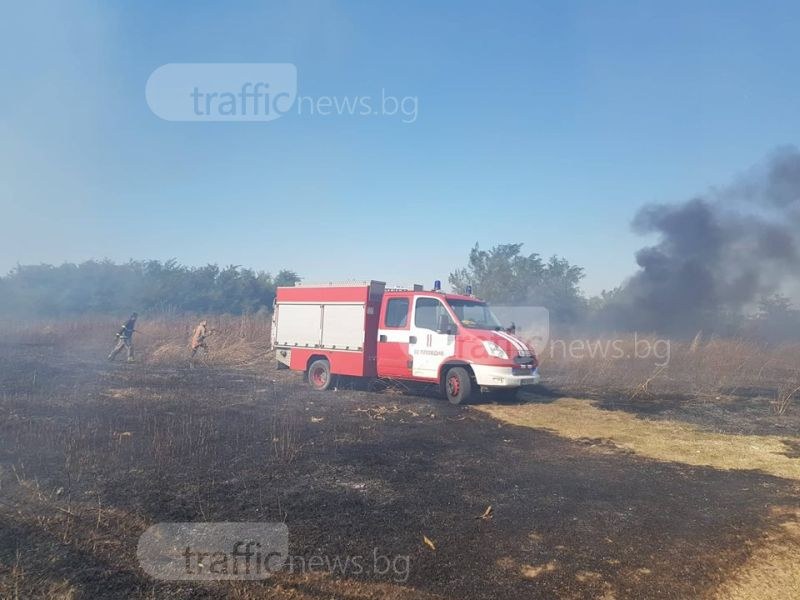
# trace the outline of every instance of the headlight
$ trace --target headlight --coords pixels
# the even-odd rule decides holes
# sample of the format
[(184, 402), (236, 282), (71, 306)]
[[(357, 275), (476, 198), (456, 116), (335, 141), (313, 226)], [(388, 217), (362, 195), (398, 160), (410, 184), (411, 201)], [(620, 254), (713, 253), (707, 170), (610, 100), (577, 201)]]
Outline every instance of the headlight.
[(491, 356), (505, 360), (507, 360), (508, 356), (504, 350), (495, 343), (491, 341), (482, 341), (483, 345), (488, 354)]

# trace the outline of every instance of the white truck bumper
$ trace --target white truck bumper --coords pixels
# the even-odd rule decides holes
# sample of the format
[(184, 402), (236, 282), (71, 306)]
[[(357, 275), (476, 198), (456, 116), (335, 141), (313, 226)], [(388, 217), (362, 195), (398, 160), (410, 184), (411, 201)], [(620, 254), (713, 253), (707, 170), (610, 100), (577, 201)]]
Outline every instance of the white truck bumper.
[(513, 373), (516, 369), (512, 367), (491, 366), (485, 365), (471, 364), (478, 386), (505, 388), (537, 384), (540, 380), (540, 376), (537, 368), (528, 374), (521, 375)]

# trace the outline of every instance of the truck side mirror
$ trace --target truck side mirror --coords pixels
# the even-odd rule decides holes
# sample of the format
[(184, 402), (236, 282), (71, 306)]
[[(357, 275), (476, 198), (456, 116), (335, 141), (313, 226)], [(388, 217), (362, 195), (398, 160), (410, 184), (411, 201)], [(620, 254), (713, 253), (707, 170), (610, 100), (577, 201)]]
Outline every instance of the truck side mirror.
[(446, 334), (451, 335), (455, 333), (455, 328), (454, 324), (450, 318), (448, 314), (441, 314), (438, 318), (437, 329), (437, 333)]

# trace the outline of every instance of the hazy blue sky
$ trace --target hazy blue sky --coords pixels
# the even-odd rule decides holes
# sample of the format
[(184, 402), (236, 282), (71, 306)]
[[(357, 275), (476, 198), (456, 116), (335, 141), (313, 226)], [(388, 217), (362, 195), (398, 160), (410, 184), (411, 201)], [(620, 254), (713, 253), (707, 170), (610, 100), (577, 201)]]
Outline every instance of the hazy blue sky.
[[(368, 2), (232, 3), (99, 2), (5, 3), (0, 29), (0, 273), (19, 263), (76, 261), (92, 258), (175, 258), (187, 264), (233, 263), (269, 270), (292, 268), (308, 279), (378, 278), (394, 282), (429, 282), (465, 262), (470, 246), (518, 241), (542, 255), (558, 254), (586, 268), (585, 288), (590, 294), (615, 285), (635, 269), (633, 253), (646, 241), (630, 232), (629, 221), (643, 202), (679, 200), (725, 182), (778, 146), (800, 140), (800, 4), (761, 2)], [(418, 104), (416, 121), (404, 124), (401, 116), (317, 116), (290, 114), (269, 123), (187, 123), (162, 121), (149, 110), (143, 91), (149, 75), (160, 65), (178, 62), (294, 62), (301, 96), (415, 96)]]

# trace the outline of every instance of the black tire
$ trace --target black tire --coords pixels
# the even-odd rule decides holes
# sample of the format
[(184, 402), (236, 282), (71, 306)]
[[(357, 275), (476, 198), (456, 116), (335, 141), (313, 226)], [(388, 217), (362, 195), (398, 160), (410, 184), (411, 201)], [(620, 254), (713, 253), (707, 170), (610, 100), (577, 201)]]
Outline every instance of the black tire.
[(307, 379), (312, 388), (318, 391), (322, 391), (326, 390), (330, 387), (332, 380), (329, 361), (325, 359), (318, 359), (310, 364), (307, 374)]
[(464, 367), (453, 367), (445, 373), (442, 384), (444, 394), (450, 403), (456, 405), (464, 404), (471, 398), (473, 385), (469, 372)]

